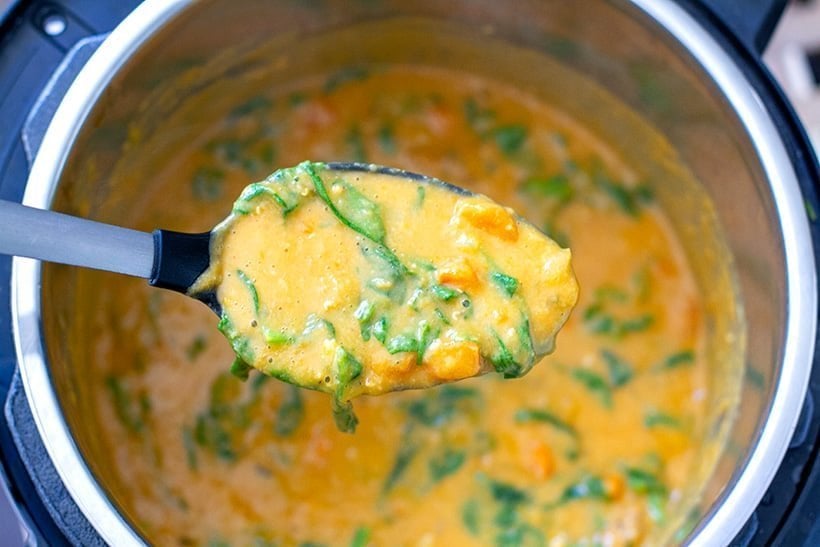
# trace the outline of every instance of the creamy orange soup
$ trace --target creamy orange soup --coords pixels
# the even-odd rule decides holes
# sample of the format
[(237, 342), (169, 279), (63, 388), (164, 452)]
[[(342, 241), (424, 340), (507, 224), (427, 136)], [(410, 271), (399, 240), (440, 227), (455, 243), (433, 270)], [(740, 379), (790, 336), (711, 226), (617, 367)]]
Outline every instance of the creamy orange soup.
[(289, 83), (241, 106), (166, 168), (167, 185), (144, 198), (158, 225), (201, 230), (203, 218), (215, 223), (249, 180), (259, 180), (276, 166), (294, 165), (303, 159), (367, 161), (429, 174), (484, 194), (519, 213), (573, 252), (573, 264), (581, 289), (578, 305), (559, 335), (556, 351), (521, 379), (489, 375), (431, 389), (362, 397), (355, 402), (360, 423), (355, 435), (340, 433), (327, 409), (327, 395), (300, 389), (253, 371), (245, 384), (227, 372), (234, 357), (230, 345), (216, 330), (214, 313), (189, 298), (153, 290), (134, 280), (98, 274), (95, 353), (88, 366), (97, 389), (94, 402), (100, 431), (123, 487), (117, 501), (149, 541), (165, 545), (521, 545), (637, 545), (690, 508), (692, 501), (681, 495), (697, 465), (708, 398), (703, 303), (676, 236), (652, 196), (653, 180), (639, 180), (631, 167), (579, 123), (518, 89), (465, 74), (425, 67), (397, 66), (351, 69), (324, 77)]
[(349, 400), (362, 394), (377, 395), (399, 390), (429, 387), (494, 371), (509, 379), (525, 375), (538, 360), (554, 350), (556, 335), (577, 300), (578, 287), (570, 265), (571, 254), (506, 208), (481, 195), (468, 195), (441, 182), (367, 164), (328, 165), (306, 161), (294, 167), (284, 168), (245, 188), (228, 216), (212, 233), (210, 266), (191, 289), (190, 293), (214, 292), (222, 310), (219, 328), (237, 353), (231, 371), (244, 381), (252, 368), (297, 386), (331, 393), (337, 424), (342, 430), (353, 432), (357, 423)]

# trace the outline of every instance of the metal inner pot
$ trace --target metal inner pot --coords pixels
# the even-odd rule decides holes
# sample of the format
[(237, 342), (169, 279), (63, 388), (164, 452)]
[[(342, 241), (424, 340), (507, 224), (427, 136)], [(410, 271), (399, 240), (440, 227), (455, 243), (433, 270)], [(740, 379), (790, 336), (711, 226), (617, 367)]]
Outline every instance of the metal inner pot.
[[(703, 491), (693, 538), (703, 544), (726, 543), (739, 530), (764, 492), (784, 452), (800, 410), (811, 365), (816, 317), (815, 273), (810, 238), (795, 173), (773, 123), (735, 65), (697, 23), (672, 2), (610, 2), (590, 0), (582, 7), (576, 3), (523, 1), (513, 9), (496, 2), (445, 3), (421, 2), (302, 3), (220, 0), (199, 3), (148, 1), (120, 26), (87, 65), (57, 113), (35, 161), (24, 203), (150, 230), (136, 207), (140, 186), (118, 186), (124, 171), (139, 168), (146, 155), (157, 161), (252, 94), (252, 88), (269, 78), (284, 78), (362, 62), (414, 62), (452, 66), (506, 80), (540, 95), (583, 121), (633, 163), (640, 157), (646, 179), (659, 180), (658, 196), (678, 230), (706, 299), (713, 377), (710, 426), (699, 473), (706, 485), (693, 484), (693, 495)], [(87, 416), (89, 389), (83, 382), (83, 355), (70, 341), (87, 333), (88, 323), (79, 311), (88, 287), (78, 283), (78, 271), (16, 258), (13, 275), (15, 333), (25, 386), (40, 433), (60, 475), (90, 522), (110, 544), (123, 545), (142, 541), (117, 503), (117, 487)], [(208, 112), (170, 123), (170, 114), (184, 109), (186, 97), (221, 86), (228, 89)], [(163, 135), (161, 146), (128, 147), (133, 131)], [(208, 229), (217, 218), (204, 220), (200, 230)]]

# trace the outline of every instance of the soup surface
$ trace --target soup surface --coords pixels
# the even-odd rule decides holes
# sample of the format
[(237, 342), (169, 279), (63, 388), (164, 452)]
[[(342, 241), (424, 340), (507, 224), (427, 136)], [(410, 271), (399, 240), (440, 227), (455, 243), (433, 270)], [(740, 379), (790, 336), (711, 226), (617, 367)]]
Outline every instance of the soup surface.
[(365, 164), (357, 170), (338, 170), (324, 164), (307, 162), (277, 171), (262, 181), (248, 185), (234, 204), (232, 214), (214, 230), (210, 266), (190, 292), (215, 291), (221, 307), (220, 329), (237, 353), (231, 372), (245, 380), (251, 368), (295, 385), (332, 394), (337, 425), (344, 431), (355, 431), (356, 419), (348, 400), (362, 394), (376, 395), (405, 389), (423, 388), (479, 375), (494, 370), (508, 378), (522, 377), (539, 359), (554, 349), (556, 335), (577, 300), (578, 288), (570, 264), (570, 250), (563, 249), (530, 224), (518, 220), (513, 212), (480, 195), (467, 195), (434, 181), (423, 181)]
[(513, 209), (573, 250), (574, 268), (582, 289), (578, 306), (563, 329), (555, 352), (520, 380), (490, 375), (432, 389), (360, 398), (355, 406), (361, 422), (354, 436), (336, 430), (325, 395), (296, 388), (254, 371), (244, 384), (227, 372), (233, 357), (230, 345), (216, 331), (214, 314), (188, 297), (153, 290), (136, 280), (92, 272), (95, 339), (91, 378), (96, 386), (93, 415), (120, 483), (118, 502), (148, 540), (162, 545), (633, 545), (652, 540), (653, 533), (689, 510), (693, 501), (681, 494), (691, 480), (704, 430), (707, 381), (703, 303), (677, 239), (652, 197), (652, 181), (638, 180), (633, 169), (579, 123), (518, 89), (471, 75), (420, 66), (356, 67), (322, 78), (289, 82), (237, 107), (230, 116), (176, 155), (134, 208), (135, 224), (193, 231), (216, 223), (248, 180), (258, 180), (278, 165), (293, 165), (305, 157), (323, 161), (367, 161), (425, 173), (484, 194)]

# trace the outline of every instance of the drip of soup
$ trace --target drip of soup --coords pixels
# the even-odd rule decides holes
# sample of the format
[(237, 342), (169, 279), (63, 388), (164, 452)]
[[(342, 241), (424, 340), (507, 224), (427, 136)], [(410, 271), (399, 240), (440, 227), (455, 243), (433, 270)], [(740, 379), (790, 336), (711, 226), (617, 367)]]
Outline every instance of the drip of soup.
[[(684, 495), (702, 454), (708, 383), (703, 301), (681, 247), (651, 189), (662, 181), (644, 180), (605, 143), (561, 111), (510, 85), (454, 71), (420, 66), (356, 67), (327, 77), (284, 82), (242, 105), (184, 150), (177, 150), (135, 207), (141, 225), (195, 231), (212, 224), (249, 180), (262, 179), (273, 165), (295, 165), (302, 159), (374, 162), (428, 174), (484, 194), (515, 211), (573, 251), (573, 267), (582, 288), (577, 307), (561, 331), (556, 351), (521, 379), (504, 379), (494, 373), (420, 391), (406, 391), (356, 399), (359, 427), (353, 436), (337, 431), (324, 394), (300, 389), (252, 370), (244, 384), (226, 372), (235, 355), (229, 343), (214, 330), (214, 314), (192, 299), (151, 289), (136, 280), (94, 272), (79, 272), (95, 290), (86, 292), (94, 337), (88, 380), (98, 387), (87, 419), (99, 421), (97, 438), (109, 455), (120, 507), (151, 543), (166, 545), (439, 545), (639, 545), (690, 512), (693, 501)], [(492, 252), (496, 264), (479, 262), (485, 291), (506, 306), (506, 283), (488, 281), (489, 270), (519, 276), (517, 292), (527, 290), (525, 267)], [(372, 340), (361, 345), (382, 351), (376, 321), (357, 305), (346, 318), (346, 336), (356, 339), (367, 328)], [(270, 314), (274, 338), (303, 330), (305, 318)], [(230, 266), (236, 298), (253, 307), (249, 288), (237, 273), (244, 261)], [(461, 303), (425, 295), (424, 309), (440, 306), (448, 321)], [(347, 258), (369, 264), (362, 251), (352, 246)], [(446, 245), (449, 238), (431, 235), (423, 245)], [(520, 324), (516, 309), (505, 308), (512, 328)], [(203, 94), (199, 110), (205, 111), (213, 98)], [(514, 334), (504, 344), (518, 352)], [(275, 201), (263, 205), (281, 216)], [(406, 331), (389, 329), (391, 338)], [(357, 285), (360, 297), (372, 297)], [(247, 314), (235, 323), (253, 321)]]
[(231, 370), (244, 379), (252, 368), (290, 383), (333, 394), (338, 427), (351, 432), (357, 423), (347, 400), (362, 394), (376, 395), (410, 388), (422, 388), (471, 377), (494, 370), (508, 378), (520, 377), (555, 346), (555, 337), (577, 299), (578, 288), (570, 264), (570, 253), (505, 208), (480, 195), (465, 195), (436, 181), (420, 182), (373, 166), (356, 170), (331, 170), (320, 164), (307, 162), (277, 171), (265, 180), (248, 186), (233, 206), (233, 213), (214, 230), (210, 266), (191, 292), (215, 290), (222, 310), (219, 327), (238, 355)]

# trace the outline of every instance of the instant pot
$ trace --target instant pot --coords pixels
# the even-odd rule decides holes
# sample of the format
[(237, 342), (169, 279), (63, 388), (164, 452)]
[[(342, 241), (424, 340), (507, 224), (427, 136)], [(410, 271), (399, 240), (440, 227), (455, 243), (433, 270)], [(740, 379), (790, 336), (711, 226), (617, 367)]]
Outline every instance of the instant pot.
[[(353, 1), (334, 24), (342, 24), (346, 17), (379, 18), (399, 9), (418, 16), (446, 18), (485, 29), (525, 47), (538, 40), (545, 52), (607, 88), (666, 136), (710, 193), (737, 264), (749, 328), (747, 364), (737, 417), (727, 416), (729, 443), (707, 488), (696, 525), (687, 540), (694, 545), (820, 545), (820, 414), (813, 408), (820, 391), (820, 369), (815, 352), (817, 332), (817, 258), (820, 254), (820, 170), (809, 140), (789, 104), (759, 58), (784, 7), (781, 1), (656, 0), (512, 1), (405, 2)], [(0, 12), (0, 198), (48, 208), (77, 138), (87, 138), (86, 115), (92, 120), (130, 91), (116, 85), (139, 82), (140, 74), (128, 72), (153, 55), (178, 56), (217, 22), (221, 25), (210, 42), (228, 47), (232, 36), (267, 32), (265, 19), (255, 15), (266, 3), (213, 0), (197, 3), (182, 0), (114, 1), (64, 0), (49, 2), (17, 2)], [(0, 544), (15, 544), (18, 525), (27, 544), (119, 545), (141, 542), (85, 465), (65, 416), (67, 401), (49, 364), (49, 349), (44, 338), (39, 263), (0, 256), (0, 396), (6, 402), (0, 426), (2, 477), (14, 519), (0, 532)], [(293, 10), (323, 8), (328, 2), (285, 2)], [(298, 16), (294, 28), (317, 29), (323, 21)]]

